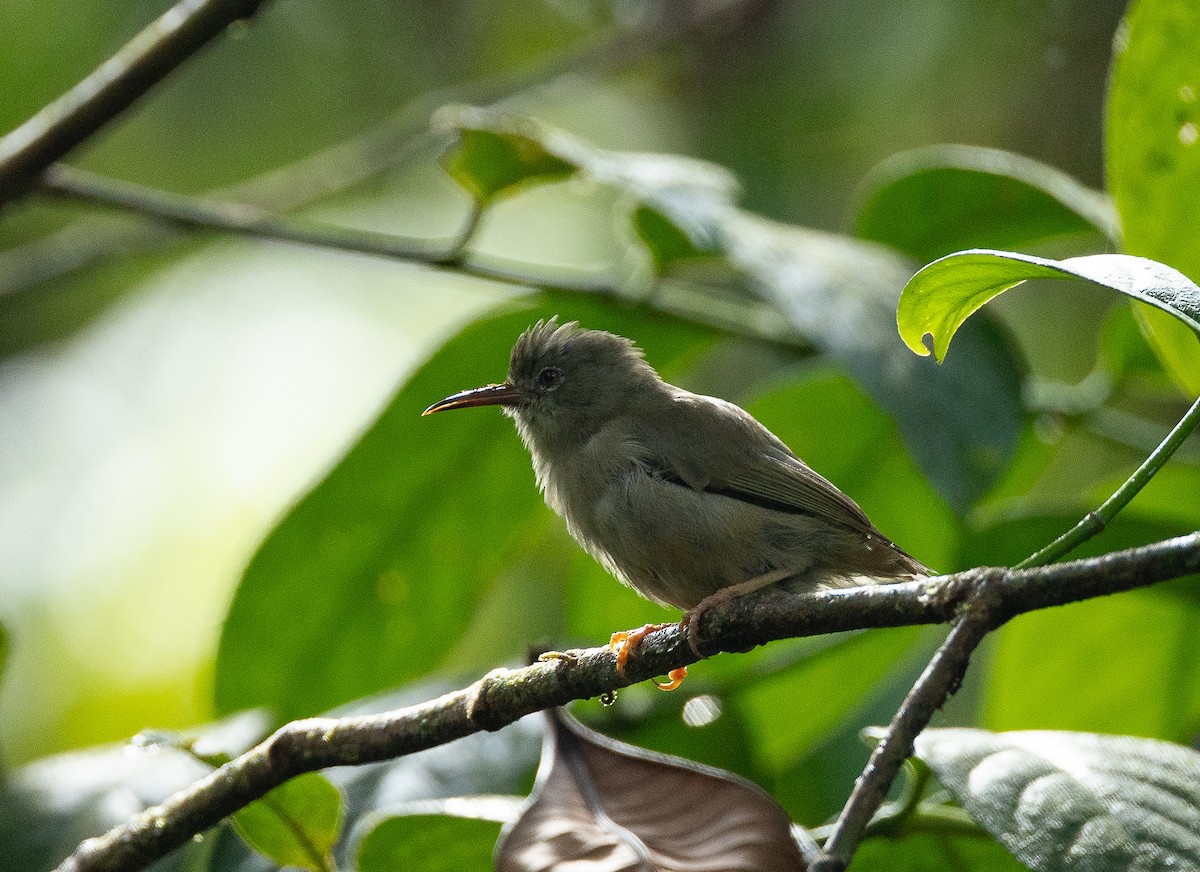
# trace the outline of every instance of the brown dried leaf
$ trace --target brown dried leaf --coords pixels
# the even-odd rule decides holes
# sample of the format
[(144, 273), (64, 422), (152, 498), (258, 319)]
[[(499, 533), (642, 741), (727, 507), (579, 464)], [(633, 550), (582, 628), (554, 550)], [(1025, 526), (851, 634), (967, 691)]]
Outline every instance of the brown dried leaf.
[(789, 817), (773, 799), (758, 787), (730, 773), (616, 742), (588, 729), (565, 713), (547, 712), (550, 719), (536, 786), (519, 820), (505, 830), (496, 848), (496, 872), (565, 872), (567, 868), (601, 872), (801, 872), (807, 867), (791, 834)]

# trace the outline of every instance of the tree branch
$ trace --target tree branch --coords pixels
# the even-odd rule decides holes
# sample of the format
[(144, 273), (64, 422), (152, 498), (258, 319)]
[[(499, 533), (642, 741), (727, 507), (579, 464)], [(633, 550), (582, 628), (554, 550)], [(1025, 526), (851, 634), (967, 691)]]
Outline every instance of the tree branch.
[[(523, 91), (567, 75), (599, 75), (629, 68), (654, 53), (709, 32), (737, 27), (740, 20), (751, 17), (771, 0), (738, 0), (726, 3), (680, 3), (631, 27), (614, 27), (573, 45), (566, 51), (515, 72), (434, 90), (416, 97), (372, 129), (295, 162), (211, 194), (212, 199), (256, 204), (259, 208), (278, 213), (297, 209), (329, 194), (348, 189), (406, 161), (429, 142), (428, 118), (437, 107), (454, 102), (494, 104)], [(0, 297), (68, 274), (119, 252), (144, 251), (176, 240), (178, 232), (162, 224), (131, 226), (127, 223), (79, 221), (12, 251), (0, 253)]]
[[(661, 674), (697, 660), (676, 626), (648, 636), (623, 674), (616, 671), (614, 655), (606, 648), (587, 649), (571, 661), (557, 660), (516, 669), (497, 669), (468, 687), (423, 704), (379, 715), (335, 719), (317, 718), (288, 723), (261, 744), (187, 788), (103, 836), (85, 841), (59, 868), (59, 872), (130, 872), (144, 867), (296, 774), (337, 765), (352, 765), (390, 759), (439, 745), (481, 730), (497, 730), (532, 712), (601, 694)], [(795, 594), (769, 589), (706, 612), (700, 626), (706, 649), (741, 652), (771, 640), (867, 628), (944, 622), (962, 614), (950, 637), (959, 640), (938, 655), (923, 677), (950, 692), (980, 634), (1020, 613), (1135, 588), (1200, 571), (1200, 533), (1086, 560), (1024, 570), (980, 569), (918, 581)], [(898, 734), (887, 752), (889, 759), (904, 750), (905, 740)]]
[(0, 140), (0, 206), (34, 187), (44, 170), (104, 126), (201, 47), (218, 35), (232, 22), (251, 17), (264, 0), (180, 0), (69, 91)]

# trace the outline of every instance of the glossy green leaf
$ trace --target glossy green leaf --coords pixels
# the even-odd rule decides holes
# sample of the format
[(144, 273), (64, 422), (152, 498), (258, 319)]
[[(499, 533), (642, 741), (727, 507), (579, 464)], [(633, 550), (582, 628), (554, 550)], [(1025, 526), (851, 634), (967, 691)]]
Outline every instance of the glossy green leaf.
[(1060, 237), (1099, 232), (1112, 241), (1120, 237), (1115, 212), (1107, 196), (1086, 187), (1058, 169), (1012, 152), (967, 145), (939, 145), (900, 153), (882, 162), (869, 173), (860, 189), (853, 229), (858, 237), (888, 244), (924, 264), (955, 251), (971, 248), (1017, 249)]
[(884, 247), (815, 231), (770, 222), (744, 213), (726, 223), (728, 259), (753, 279), (758, 290), (777, 306), (790, 325), (829, 356), (843, 363), (856, 380), (895, 420), (910, 453), (944, 498), (958, 509), (967, 507), (993, 484), (1014, 450), (1024, 416), (1020, 395), (1020, 365), (1006, 337), (992, 325), (981, 323), (970, 336), (971, 350), (951, 369), (930, 368), (908, 354), (895, 339), (893, 313), (898, 292), (912, 273), (911, 264)]
[(1031, 278), (1073, 278), (1093, 282), (1170, 313), (1193, 329), (1200, 332), (1200, 289), (1184, 275), (1162, 263), (1125, 255), (1092, 255), (1059, 261), (1004, 251), (972, 250), (949, 255), (924, 267), (906, 284), (898, 306), (897, 317), (900, 333), (906, 344), (920, 356), (931, 353), (924, 343), (927, 333), (933, 336), (932, 350), (939, 362), (944, 359), (952, 337), (969, 316), (997, 295)]
[(309, 772), (291, 779), (254, 802), (235, 812), (231, 819), (239, 835), (253, 849), (279, 866), (294, 866), (319, 872), (333, 869), (332, 851), (338, 837), (343, 814), (343, 800), (340, 791), (322, 774)]
[(963, 836), (923, 833), (919, 832), (899, 838), (893, 837), (867, 838), (858, 849), (849, 868), (850, 872), (946, 872), (950, 870), (968, 870), (972, 872), (1021, 872), (1028, 869), (1000, 844), (988, 836)]
[[(1126, 252), (1168, 263), (1195, 281), (1200, 281), (1200, 205), (1193, 193), (1200, 187), (1200, 110), (1200, 58), (1194, 49), (1200, 39), (1200, 8), (1187, 0), (1143, 0), (1133, 3), (1118, 35), (1111, 75), (1106, 121), (1107, 182), (1120, 215)], [(1162, 362), (1182, 389), (1191, 395), (1200, 394), (1200, 342), (1166, 319), (1150, 313), (1142, 324)]]
[[(218, 651), (214, 697), (221, 712), (266, 705), (284, 720), (310, 715), (432, 672), (454, 653), (472, 624), (474, 610), (495, 580), (540, 545), (548, 515), (535, 487), (529, 459), (510, 423), (495, 409), (460, 411), (422, 419), (422, 409), (457, 390), (499, 380), (506, 372), (510, 348), (521, 331), (535, 320), (555, 314), (638, 338), (654, 365), (669, 367), (674, 359), (689, 356), (711, 339), (711, 332), (593, 297), (561, 294), (535, 296), (504, 305), (496, 313), (465, 328), (412, 375), (342, 461), (279, 524), (250, 563), (230, 607)], [(529, 640), (508, 639), (502, 654)]]
[(992, 733), (971, 729), (931, 729), (918, 736), (915, 751), (972, 816), (1026, 864), (1039, 872), (1122, 872), (1133, 869), (1153, 872), (1200, 867), (1200, 751), (1160, 741), (1085, 733), (1045, 732)]
[(459, 872), (463, 870), (490, 869), (494, 847), (500, 832), (500, 824), (488, 820), (432, 815), (390, 816), (376, 825), (362, 840), (358, 853), (358, 872), (394, 872), (411, 869), (423, 872)]

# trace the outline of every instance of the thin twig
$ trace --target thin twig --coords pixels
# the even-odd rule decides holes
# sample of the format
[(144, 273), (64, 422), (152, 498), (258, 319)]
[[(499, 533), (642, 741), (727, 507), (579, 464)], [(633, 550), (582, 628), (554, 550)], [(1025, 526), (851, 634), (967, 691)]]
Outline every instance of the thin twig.
[(1200, 423), (1200, 399), (1197, 399), (1171, 431), (1129, 478), (1097, 509), (1086, 514), (1073, 528), (1018, 564), (1016, 568), (1026, 568), (1051, 563), (1102, 531), (1113, 519), (1153, 477)]
[[(552, 288), (609, 297), (628, 303), (637, 302), (620, 289), (620, 281), (609, 273), (540, 265), (477, 254), (468, 257), (464, 249), (474, 236), (484, 210), (476, 203), (459, 233), (451, 240), (431, 240), (338, 226), (274, 215), (251, 205), (217, 201), (162, 191), (60, 164), (45, 172), (43, 191), (54, 196), (125, 211), (188, 229), (210, 230), (393, 259), (437, 269), (452, 269), (456, 274), (529, 287)], [(693, 293), (681, 293), (668, 296), (656, 295), (649, 306), (695, 323), (797, 349), (809, 348), (809, 343), (778, 318), (761, 318), (753, 305), (742, 301), (736, 308), (714, 306), (712, 299)]]
[[(881, 806), (893, 781), (910, 754), (916, 738), (951, 694), (956, 691), (969, 664), (970, 655), (988, 634), (1013, 615), (1011, 611), (997, 608), (996, 577), (981, 575), (953, 627), (916, 683), (908, 693), (857, 781), (812, 872), (840, 872), (847, 867), (867, 827)], [(1014, 568), (1018, 571), (1046, 565), (1105, 528), (1106, 525), (1153, 476), (1200, 421), (1199, 399), (1131, 477), (1097, 510), (1090, 513), (1070, 531)]]
[[(614, 27), (579, 41), (564, 52), (512, 73), (433, 90), (413, 99), (375, 127), (290, 164), (208, 195), (213, 200), (252, 203), (273, 213), (290, 211), (368, 180), (407, 161), (432, 142), (428, 120), (435, 109), (450, 102), (467, 102), (497, 105), (519, 93), (567, 75), (600, 75), (628, 68), (671, 45), (680, 44), (702, 32), (752, 14), (763, 0), (743, 0), (729, 3), (701, 3), (671, 8), (670, 13), (632, 27)], [(0, 296), (36, 286), (120, 253), (142, 252), (175, 240), (178, 234), (164, 224), (142, 225), (84, 220), (0, 255)]]
[[(297, 774), (337, 765), (353, 765), (389, 759), (439, 745), (478, 731), (499, 729), (530, 713), (608, 692), (694, 662), (696, 658), (675, 626), (648, 636), (623, 673), (616, 670), (614, 655), (606, 648), (588, 649), (570, 661), (558, 660), (514, 670), (497, 669), (472, 685), (423, 704), (380, 715), (302, 720), (287, 724), (255, 748), (103, 836), (86, 841), (59, 868), (59, 872), (135, 872)], [(794, 594), (773, 590), (735, 600), (705, 614), (701, 628), (707, 649), (739, 652), (771, 640), (873, 627), (942, 622), (962, 614), (950, 636), (959, 640), (930, 664), (928, 682), (951, 688), (981, 626), (996, 626), (1018, 613), (1130, 589), (1200, 571), (1200, 532), (1101, 557), (1023, 570), (988, 569), (911, 582)], [(890, 757), (906, 744), (899, 730)], [(915, 716), (903, 734), (917, 725)]]
[(970, 656), (986, 636), (1002, 622), (1002, 615), (992, 607), (992, 580), (1003, 577), (1004, 570), (995, 575), (982, 574), (975, 580), (974, 587), (946, 638), (907, 695), (858, 779), (818, 860), (811, 865), (811, 872), (840, 872), (847, 867), (869, 823), (882, 804), (891, 785), (904, 763), (912, 755), (915, 740), (936, 712), (959, 687), (969, 665)]
[(34, 188), (43, 171), (112, 120), (186, 59), (225, 30), (230, 23), (253, 16), (264, 0), (180, 0), (64, 95), (42, 109), (36, 115), (0, 139), (0, 205)]

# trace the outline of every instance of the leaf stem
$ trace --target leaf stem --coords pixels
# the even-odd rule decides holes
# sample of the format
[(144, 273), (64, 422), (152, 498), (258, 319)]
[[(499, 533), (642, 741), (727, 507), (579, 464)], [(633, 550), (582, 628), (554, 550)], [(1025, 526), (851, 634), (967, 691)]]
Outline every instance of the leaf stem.
[(1088, 513), (1071, 529), (1046, 546), (1016, 565), (1019, 570), (1051, 563), (1102, 531), (1153, 477), (1200, 423), (1200, 399), (1197, 399), (1166, 437), (1124, 483), (1097, 509)]

